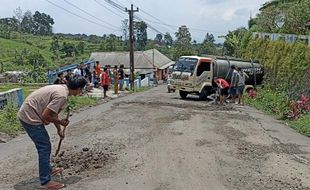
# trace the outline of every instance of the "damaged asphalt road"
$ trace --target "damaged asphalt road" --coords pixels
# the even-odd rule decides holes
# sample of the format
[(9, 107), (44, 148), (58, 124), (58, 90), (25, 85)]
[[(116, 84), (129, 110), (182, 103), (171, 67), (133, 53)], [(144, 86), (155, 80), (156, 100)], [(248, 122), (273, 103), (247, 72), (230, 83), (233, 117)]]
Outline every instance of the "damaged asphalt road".
[[(52, 159), (54, 165), (65, 167), (64, 180), (56, 176), (55, 180), (64, 181), (67, 185), (66, 189), (119, 190), (131, 189), (136, 190), (185, 190), (196, 189), (243, 190), (254, 189), (258, 190), (273, 189), (289, 190), (300, 189), (305, 190), (310, 189), (310, 139), (299, 134), (284, 124), (252, 108), (230, 105), (222, 107), (199, 101), (194, 97), (184, 100), (180, 99), (177, 93), (167, 94), (165, 86), (159, 86), (148, 91), (119, 98), (74, 114), (67, 130), (60, 154)], [(30, 190), (39, 187), (37, 165), (37, 156), (33, 145), (28, 136), (21, 135), (7, 143), (0, 144), (0, 189)], [(53, 146), (52, 155), (55, 152), (58, 140), (54, 126), (48, 126)]]

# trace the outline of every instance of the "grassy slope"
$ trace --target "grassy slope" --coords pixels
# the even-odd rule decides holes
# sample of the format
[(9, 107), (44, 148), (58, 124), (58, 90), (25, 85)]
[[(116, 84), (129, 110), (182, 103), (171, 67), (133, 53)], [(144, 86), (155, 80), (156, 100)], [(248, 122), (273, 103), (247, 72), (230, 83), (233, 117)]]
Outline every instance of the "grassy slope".
[[(98, 51), (100, 44), (85, 42), (85, 47), (84, 54), (73, 57), (65, 58), (54, 61), (50, 58), (54, 55), (50, 50), (50, 45), (52, 41), (52, 38), (47, 36), (22, 35), (19, 39), (8, 39), (0, 38), (0, 49), (1, 47), (0, 56), (0, 62), (4, 63), (4, 71), (11, 70), (16, 70), (21, 68), (17, 66), (12, 64), (12, 60), (14, 59), (15, 51), (21, 51), (25, 49), (28, 51), (40, 52), (48, 63), (50, 68), (56, 68), (60, 66), (67, 65), (84, 60), (88, 59), (92, 51)], [(61, 47), (63, 42), (71, 43), (76, 45), (81, 41), (77, 40), (67, 39), (63, 39), (58, 43)]]

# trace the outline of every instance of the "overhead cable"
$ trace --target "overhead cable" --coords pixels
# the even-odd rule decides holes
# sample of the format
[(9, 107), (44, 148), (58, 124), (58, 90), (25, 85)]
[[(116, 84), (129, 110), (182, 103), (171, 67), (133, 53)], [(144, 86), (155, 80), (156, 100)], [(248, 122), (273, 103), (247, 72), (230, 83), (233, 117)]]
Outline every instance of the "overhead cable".
[[(62, 7), (48, 0), (46, 0), (47, 2), (67, 12), (75, 16), (80, 18), (81, 19), (85, 20), (93, 24), (100, 26), (104, 28), (108, 28), (112, 29), (111, 28), (101, 24), (93, 21), (89, 19), (83, 17), (77, 14)], [(114, 30), (113, 27), (112, 30)]]
[(116, 15), (123, 19), (124, 19), (124, 17), (115, 12), (108, 8), (100, 2), (98, 0), (94, 0), (95, 2), (104, 8)]
[(104, 20), (101, 19), (97, 17), (82, 9), (70, 2), (66, 0), (64, 0), (64, 1), (77, 9), (92, 17), (98, 20), (111, 26), (112, 27), (117, 28), (117, 26), (115, 26), (109, 23)]

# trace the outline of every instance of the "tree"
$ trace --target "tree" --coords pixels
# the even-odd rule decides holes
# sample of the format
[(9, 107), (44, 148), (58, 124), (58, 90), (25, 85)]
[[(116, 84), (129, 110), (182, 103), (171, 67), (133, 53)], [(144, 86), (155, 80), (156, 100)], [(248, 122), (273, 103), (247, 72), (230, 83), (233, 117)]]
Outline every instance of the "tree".
[(0, 37), (7, 39), (10, 39), (12, 30), (11, 29), (8, 25), (2, 24), (0, 24)]
[(173, 44), (173, 40), (171, 35), (169, 35), (171, 34), (167, 32), (164, 36), (164, 41), (167, 46), (172, 46)]
[(44, 13), (41, 13), (38, 11), (37, 10), (33, 16), (34, 25), (34, 29), (33, 33), (37, 35), (51, 35), (52, 33), (52, 26), (54, 23), (54, 22), (53, 18), (48, 15)]
[(0, 24), (5, 25), (6, 25), (13, 31), (17, 31), (18, 29), (18, 21), (17, 19), (13, 17), (14, 18), (1, 18), (0, 20)]
[(157, 34), (154, 40), (155, 41), (159, 43), (161, 43), (163, 38), (162, 34)]
[(138, 50), (144, 50), (146, 45), (147, 45), (147, 24), (145, 22), (141, 21), (142, 22), (135, 22), (134, 25), (135, 23), (136, 35), (136, 46)]
[(85, 44), (85, 42), (81, 41), (80, 41), (77, 46), (76, 49), (81, 53), (79, 54), (84, 54)]
[(21, 32), (21, 24), (24, 16), (23, 13), (22, 9), (19, 7), (17, 8), (13, 11), (17, 20), (18, 20), (18, 32)]
[(53, 36), (52, 39), (50, 50), (54, 53), (56, 53), (60, 48), (59, 41), (57, 36)]
[(122, 21), (122, 28), (124, 43), (125, 49), (127, 49), (128, 45), (128, 32), (129, 28), (128, 23), (128, 19), (126, 19)]
[(21, 31), (27, 33), (33, 33), (34, 27), (34, 23), (32, 14), (30, 10), (27, 10), (24, 14), (21, 24)]
[(65, 42), (63, 42), (63, 47), (60, 51), (64, 53), (65, 54), (64, 57), (72, 57), (73, 55), (76, 51), (76, 49), (73, 44)]
[(217, 54), (216, 47), (214, 43), (215, 41), (213, 34), (211, 34), (207, 33), (203, 42), (201, 45), (201, 53), (206, 54), (214, 55)]
[(247, 29), (243, 27), (242, 27), (233, 31), (229, 31), (229, 32), (225, 37), (224, 35), (225, 40), (224, 44), (225, 54), (231, 56), (239, 57), (241, 52), (240, 52), (242, 44), (241, 43), (243, 38), (247, 32)]
[(182, 55), (192, 55), (193, 53), (193, 51), (191, 47), (191, 35), (188, 28), (184, 25), (178, 28), (180, 29), (176, 32), (175, 33), (176, 39), (175, 43), (176, 47), (175, 58), (176, 58)]
[(263, 32), (283, 33), (298, 34), (305, 34), (305, 35), (309, 33), (309, 28), (307, 28), (307, 23), (310, 19), (310, 0), (275, 0), (266, 3), (260, 10), (260, 12), (255, 20), (257, 26), (257, 30)]

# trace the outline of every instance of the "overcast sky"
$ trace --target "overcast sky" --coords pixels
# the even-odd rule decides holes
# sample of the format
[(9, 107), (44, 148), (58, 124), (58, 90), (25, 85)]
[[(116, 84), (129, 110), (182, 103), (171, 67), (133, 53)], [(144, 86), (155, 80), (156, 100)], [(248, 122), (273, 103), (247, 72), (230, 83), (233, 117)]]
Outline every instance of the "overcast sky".
[[(169, 32), (173, 37), (179, 26), (186, 25), (190, 30), (192, 39), (201, 42), (204, 38), (207, 32), (212, 33), (218, 41), (217, 36), (224, 35), (229, 31), (243, 26), (246, 27), (251, 13), (256, 16), (261, 5), (268, 0), (110, 0), (124, 7), (130, 8), (131, 2), (140, 9), (136, 15), (151, 25), (154, 29), (163, 33)], [(13, 10), (20, 6), (23, 11), (29, 10), (33, 13), (37, 10), (51, 15), (55, 23), (53, 27), (54, 32), (69, 33), (80, 33), (101, 35), (113, 33), (117, 35), (122, 35), (121, 28), (121, 21), (128, 18), (128, 14), (124, 11), (115, 8), (104, 0), (0, 0), (1, 4), (0, 9), (0, 18), (14, 16)], [(154, 39), (157, 32), (152, 29), (148, 29), (148, 38)], [(70, 3), (98, 18), (92, 17), (68, 3)], [(63, 8), (88, 20), (87, 21), (67, 12)], [(56, 5), (47, 2), (49, 1)]]

